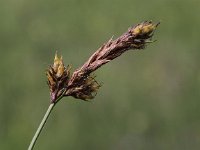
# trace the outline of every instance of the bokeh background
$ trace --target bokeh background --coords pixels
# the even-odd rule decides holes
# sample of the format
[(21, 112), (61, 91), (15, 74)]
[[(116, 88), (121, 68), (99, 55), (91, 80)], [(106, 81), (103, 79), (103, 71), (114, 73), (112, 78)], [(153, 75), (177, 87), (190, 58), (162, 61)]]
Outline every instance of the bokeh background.
[(56, 0), (28, 0), (0, 0), (0, 6), (0, 133), (0, 149), (5, 150), (13, 149), (17, 150), (26, 149), (49, 104), (49, 92), (46, 82), (45, 70), (52, 62), (56, 50), (63, 55), (65, 64), (72, 64), (73, 70), (82, 65), (92, 53), (112, 36), (117, 37), (127, 30), (131, 26), (145, 20), (161, 21), (161, 24), (153, 37), (158, 41), (149, 45), (146, 50), (136, 51), (130, 51), (96, 71), (97, 80), (103, 84), (96, 97), (92, 102), (86, 102), (70, 98), (65, 98), (56, 106), (34, 148), (38, 150), (60, 149), (77, 150), (172, 150), (200, 150), (200, 41), (200, 0), (154, 0), (150, 1), (128, 0)]

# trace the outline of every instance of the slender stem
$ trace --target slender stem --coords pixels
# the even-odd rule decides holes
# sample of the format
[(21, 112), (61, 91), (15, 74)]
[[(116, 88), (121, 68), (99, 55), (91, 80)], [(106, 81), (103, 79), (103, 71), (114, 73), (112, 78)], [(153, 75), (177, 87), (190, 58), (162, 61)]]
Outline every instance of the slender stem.
[(51, 112), (56, 104), (63, 98), (65, 94), (67, 89), (64, 89), (62, 93), (55, 101), (55, 102), (50, 104), (40, 124), (35, 134), (32, 139), (30, 144), (28, 148), (28, 150), (33, 150), (33, 148), (43, 128)]
[(28, 148), (28, 150), (32, 150), (37, 140), (37, 139), (39, 136), (48, 118), (56, 103), (51, 103), (48, 108), (39, 126), (33, 138), (32, 139), (32, 140)]

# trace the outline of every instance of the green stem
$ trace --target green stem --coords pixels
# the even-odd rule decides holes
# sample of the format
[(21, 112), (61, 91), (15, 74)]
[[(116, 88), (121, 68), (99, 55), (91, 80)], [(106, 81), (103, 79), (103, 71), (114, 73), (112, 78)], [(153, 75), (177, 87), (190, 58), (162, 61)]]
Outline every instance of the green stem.
[(33, 150), (33, 148), (42, 130), (51, 112), (56, 104), (63, 98), (65, 94), (67, 89), (64, 89), (62, 93), (55, 101), (55, 102), (50, 104), (41, 122), (34, 136), (31, 141), (30, 146), (29, 144), (28, 150)]
[(48, 108), (39, 126), (33, 138), (32, 139), (32, 140), (28, 148), (28, 150), (32, 150), (41, 132), (48, 118), (56, 103), (51, 103)]

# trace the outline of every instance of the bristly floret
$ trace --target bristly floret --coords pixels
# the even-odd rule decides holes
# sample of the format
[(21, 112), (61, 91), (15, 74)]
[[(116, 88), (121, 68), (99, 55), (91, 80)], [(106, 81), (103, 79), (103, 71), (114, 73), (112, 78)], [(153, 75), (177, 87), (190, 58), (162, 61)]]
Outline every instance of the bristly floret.
[(65, 90), (69, 80), (70, 76), (70, 68), (69, 66), (65, 67), (62, 59), (62, 55), (59, 59), (56, 52), (54, 60), (54, 63), (51, 67), (50, 65), (46, 73), (48, 81), (47, 82), (49, 86), (50, 92), (51, 102), (54, 103), (58, 97), (62, 95), (64, 90)]
[(73, 96), (73, 97), (78, 99), (87, 100), (85, 101), (92, 99), (96, 96), (97, 92), (97, 91), (100, 87), (101, 85), (95, 80), (95, 76), (91, 75), (87, 77), (86, 77), (82, 80), (80, 80), (76, 86), (69, 88), (70, 89), (66, 92), (66, 96)]
[(131, 49), (144, 49), (146, 45), (146, 43), (150, 43), (154, 41), (151, 40), (151, 36), (152, 37), (155, 30), (160, 23), (153, 24), (152, 21), (146, 21), (144, 22), (139, 24), (129, 29), (128, 33), (129, 33), (131, 37), (130, 39), (131, 41), (130, 40), (131, 45)]

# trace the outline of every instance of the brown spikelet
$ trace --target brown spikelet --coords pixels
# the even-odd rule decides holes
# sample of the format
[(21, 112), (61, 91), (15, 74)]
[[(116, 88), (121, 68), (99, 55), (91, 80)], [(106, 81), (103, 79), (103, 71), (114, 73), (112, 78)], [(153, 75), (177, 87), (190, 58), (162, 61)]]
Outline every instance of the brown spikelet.
[(93, 99), (96, 95), (96, 93), (100, 86), (100, 84), (96, 81), (94, 76), (89, 76), (84, 79), (85, 80), (79, 80), (81, 81), (80, 84), (77, 85), (72, 88), (72, 87), (67, 90), (66, 95), (67, 96), (72, 96), (79, 99), (86, 100)]
[(69, 66), (65, 67), (63, 63), (62, 57), (59, 58), (56, 52), (54, 60), (54, 63), (51, 67), (50, 65), (46, 73), (47, 75), (48, 83), (50, 91), (51, 100), (52, 104), (58, 97), (62, 95), (62, 93), (65, 89), (69, 80), (70, 72), (70, 68)]

